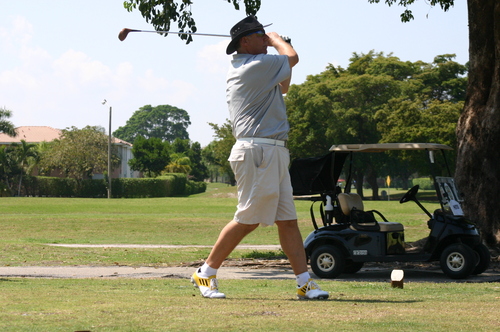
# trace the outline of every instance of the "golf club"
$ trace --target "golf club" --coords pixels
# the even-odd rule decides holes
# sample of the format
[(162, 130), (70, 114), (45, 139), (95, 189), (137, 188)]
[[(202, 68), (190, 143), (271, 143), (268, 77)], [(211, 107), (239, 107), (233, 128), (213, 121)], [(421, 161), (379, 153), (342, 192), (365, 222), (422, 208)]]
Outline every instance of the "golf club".
[[(163, 34), (161, 33), (169, 34), (167, 33), (182, 35), (197, 35), (201, 36), (222, 37), (230, 37), (230, 35), (215, 34), (201, 33), (180, 32), (166, 31), (141, 30), (125, 28), (120, 31), (120, 32), (118, 36), (119, 40), (121, 41), (125, 40), (129, 33), (132, 32), (141, 32)], [(263, 27), (267, 27), (271, 25), (272, 24), (268, 24)]]
[(162, 31), (141, 30), (140, 30), (124, 28), (120, 32), (118, 36), (119, 40), (121, 41), (125, 40), (125, 39), (130, 32), (142, 32), (153, 33), (157, 33), (159, 34), (164, 33), (169, 34), (167, 33), (182, 35), (198, 35), (203, 36), (224, 37), (231, 37), (228, 35), (213, 34), (197, 33), (182, 32)]

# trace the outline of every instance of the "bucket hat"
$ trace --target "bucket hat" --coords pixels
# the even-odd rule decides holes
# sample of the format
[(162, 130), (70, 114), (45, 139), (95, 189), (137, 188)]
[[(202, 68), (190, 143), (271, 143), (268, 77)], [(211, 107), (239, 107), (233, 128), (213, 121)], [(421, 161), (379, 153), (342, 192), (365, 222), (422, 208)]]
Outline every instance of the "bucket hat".
[(231, 41), (227, 47), (226, 52), (228, 55), (233, 53), (237, 50), (236, 48), (238, 43), (241, 38), (253, 32), (260, 31), (264, 31), (264, 26), (260, 23), (258, 21), (253, 14), (245, 18), (237, 23), (231, 28), (230, 33), (231, 37)]

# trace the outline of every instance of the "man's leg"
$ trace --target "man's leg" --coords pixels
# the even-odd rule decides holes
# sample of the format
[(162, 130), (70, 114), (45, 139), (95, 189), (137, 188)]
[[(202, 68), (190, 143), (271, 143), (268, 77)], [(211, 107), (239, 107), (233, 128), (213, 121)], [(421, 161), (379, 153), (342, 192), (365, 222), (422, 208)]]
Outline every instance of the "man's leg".
[(307, 265), (307, 261), (300, 231), (298, 227), (297, 220), (288, 220), (284, 221), (275, 221), (278, 228), (280, 242), (282, 249), (288, 258), (292, 267), (293, 271), (295, 275), (299, 275), (303, 273), (308, 271)]
[(297, 220), (287, 220), (285, 221), (276, 221), (278, 229), (281, 247), (289, 260), (296, 278), (298, 286), (297, 291), (297, 297), (300, 299), (327, 299), (329, 296), (328, 292), (322, 291), (319, 287), (310, 277), (307, 266), (307, 260)]
[(258, 224), (250, 225), (240, 224), (234, 221), (230, 221), (222, 230), (208, 258), (203, 266), (195, 271), (190, 281), (199, 288), (203, 297), (212, 298), (225, 298), (225, 294), (218, 291), (218, 283), (216, 277), (217, 269), (221, 266), (223, 262), (240, 242), (244, 237), (258, 227)]
[(216, 242), (212, 249), (210, 254), (206, 261), (209, 266), (214, 269), (218, 269), (222, 264), (223, 262), (235, 248), (239, 244), (243, 238), (257, 228), (260, 225), (258, 224), (251, 225), (241, 224), (234, 221), (231, 221), (222, 229)]

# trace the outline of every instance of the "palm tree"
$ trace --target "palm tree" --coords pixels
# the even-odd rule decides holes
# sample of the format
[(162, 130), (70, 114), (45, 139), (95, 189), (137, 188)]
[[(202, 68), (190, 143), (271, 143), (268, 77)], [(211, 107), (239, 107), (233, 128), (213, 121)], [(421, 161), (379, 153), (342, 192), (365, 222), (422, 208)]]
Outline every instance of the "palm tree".
[(178, 153), (180, 154), (172, 154), (171, 156), (171, 160), (170, 164), (166, 166), (165, 170), (169, 173), (183, 173), (187, 175), (191, 172), (192, 168), (190, 159), (182, 154)]
[(6, 109), (2, 107), (0, 107), (0, 133), (4, 133), (12, 137), (18, 136), (17, 135), (13, 123), (7, 120), (7, 119), (11, 117), (12, 113), (11, 111)]
[(0, 178), (4, 181), (5, 189), (9, 191), (9, 195), (12, 195), (12, 190), (11, 185), (9, 180), (11, 179), (13, 173), (15, 172), (16, 168), (13, 158), (12, 150), (10, 146), (0, 146)]
[(36, 144), (27, 143), (25, 140), (21, 140), (21, 144), (14, 143), (11, 145), (15, 146), (15, 152), (20, 171), (18, 187), (18, 196), (20, 196), (23, 177), (24, 173), (28, 174), (27, 168), (33, 168), (29, 166), (38, 159), (37, 146)]

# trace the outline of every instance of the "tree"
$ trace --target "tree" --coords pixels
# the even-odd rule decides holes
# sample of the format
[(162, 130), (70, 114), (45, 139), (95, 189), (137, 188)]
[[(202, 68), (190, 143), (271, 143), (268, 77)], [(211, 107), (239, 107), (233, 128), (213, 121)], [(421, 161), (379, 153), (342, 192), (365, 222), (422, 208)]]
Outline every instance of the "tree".
[[(402, 80), (409, 75), (401, 73), (410, 71), (407, 64), (392, 56), (387, 57), (380, 53), (372, 51), (367, 54), (358, 54), (354, 53), (349, 66), (346, 70), (329, 66), (325, 72), (315, 76), (309, 76), (303, 87), (295, 85), (291, 87), (286, 97), (286, 101), (291, 129), (289, 137), (291, 155), (295, 157), (308, 157), (323, 154), (329, 149), (332, 144), (351, 143), (377, 143), (381, 137), (377, 127), (376, 115), (390, 99), (400, 96), (401, 92)], [(353, 171), (357, 186), (357, 192), (362, 195), (362, 186), (365, 178), (372, 188), (374, 200), (378, 198), (377, 171), (381, 156), (377, 155), (364, 155), (358, 159)]]
[(131, 169), (145, 173), (149, 177), (155, 177), (161, 174), (161, 173), (170, 162), (170, 144), (167, 142), (163, 142), (160, 138), (154, 137), (150, 138), (146, 138), (142, 136), (138, 136), (135, 140), (133, 146), (132, 151), (134, 158), (128, 161)]
[(0, 107), (0, 133), (4, 133), (12, 137), (16, 137), (17, 135), (13, 123), (7, 120), (9, 118), (12, 116), (12, 112), (2, 107), (1, 109)]
[[(468, 72), (466, 66), (453, 61), (455, 55), (451, 54), (437, 55), (432, 63), (426, 63), (419, 61), (412, 64), (415, 70), (411, 77), (403, 82), (403, 93), (401, 97), (390, 100), (376, 115), (378, 129), (382, 137), (381, 142), (429, 142), (445, 144), (451, 146), (456, 146), (456, 125), (464, 105), (467, 77), (462, 76)], [(412, 166), (409, 171), (419, 171), (428, 175), (428, 163), (420, 155), (401, 153), (401, 159)], [(455, 154), (450, 154), (450, 161), (455, 162)]]
[(190, 157), (188, 157), (181, 153), (173, 153), (171, 156), (171, 162), (166, 166), (165, 171), (168, 173), (183, 173), (187, 175), (191, 172), (192, 168), (192, 164), (189, 158)]
[[(59, 170), (68, 177), (75, 178), (80, 186), (81, 180), (92, 177), (95, 173), (105, 173), (107, 170), (108, 148), (108, 137), (104, 132), (103, 127), (87, 126), (82, 129), (74, 127), (63, 129), (61, 138), (50, 142), (51, 148), (41, 157), (40, 164), (41, 169), (51, 170), (55, 169)], [(114, 152), (112, 158), (112, 164), (115, 165), (120, 161)]]
[[(414, 63), (402, 61), (391, 54), (387, 55), (371, 51), (367, 54), (353, 54), (348, 69), (330, 66), (320, 75), (309, 76), (304, 84), (292, 86), (285, 99), (287, 106), (291, 128), (289, 139), (291, 154), (301, 158), (324, 154), (332, 144), (353, 143), (401, 142), (431, 142), (447, 144), (455, 144), (455, 127), (463, 102), (466, 78), (461, 76), (466, 72), (466, 67), (453, 61), (454, 55), (439, 55), (431, 64), (418, 61)], [(384, 169), (388, 171), (386, 158), (380, 154), (368, 154), (358, 157), (353, 166), (353, 175), (356, 181), (358, 194), (362, 195), (361, 187), (366, 179), (372, 189), (372, 197), (378, 198), (378, 185), (377, 181)], [(407, 179), (409, 175), (417, 171), (428, 170), (425, 165), (414, 160), (416, 156), (404, 156), (400, 162), (410, 167), (406, 171), (399, 174)]]
[(29, 175), (29, 168), (35, 164), (38, 159), (37, 148), (36, 144), (27, 143), (25, 140), (21, 140), (21, 144), (13, 143), (15, 160), (19, 167), (19, 171), (18, 178), (19, 176), (18, 184), (18, 188), (17, 195), (20, 196), (21, 194), (21, 190), (23, 178), (23, 175)]
[(172, 151), (174, 153), (182, 155), (189, 159), (189, 164), (191, 168), (189, 172), (188, 172), (192, 180), (197, 181), (204, 181), (208, 176), (208, 170), (202, 158), (202, 151), (201, 146), (199, 142), (191, 142), (188, 140), (183, 140), (177, 137), (171, 145)]
[(232, 127), (231, 123), (228, 119), (223, 125), (218, 125), (213, 123), (209, 123), (209, 124), (215, 132), (216, 141), (212, 142), (210, 147), (212, 160), (215, 164), (221, 167), (223, 173), (228, 174), (230, 181), (231, 185), (235, 185), (236, 181), (229, 162), (228, 160), (232, 147), (236, 141), (232, 133)]
[[(469, 76), (465, 104), (456, 128), (457, 140), (456, 182), (466, 198), (463, 206), (465, 213), (478, 222), (486, 241), (491, 245), (498, 245), (500, 241), (500, 206), (495, 202), (498, 192), (497, 188), (500, 182), (500, 155), (497, 150), (500, 140), (500, 85), (500, 2), (496, 0), (468, 0), (469, 50)], [(403, 21), (408, 21), (414, 18), (408, 7), (413, 4), (415, 0), (385, 0), (388, 5), (397, 4), (407, 7), (401, 17)], [(434, 6), (438, 5), (445, 11), (455, 4), (455, 0), (431, 0), (429, 5)], [(377, 3), (381, 0), (367, 0), (372, 3)]]
[(9, 196), (13, 194), (12, 185), (13, 181), (13, 177), (18, 173), (18, 166), (15, 160), (13, 151), (14, 151), (12, 146), (0, 146), (0, 178), (4, 186), (0, 186), (0, 189), (7, 192)]
[[(16, 193), (20, 197), (23, 181), (26, 176), (30, 176), (33, 169), (37, 164), (39, 160), (38, 145), (36, 144), (27, 143), (24, 139), (19, 143), (13, 143), (8, 146), (0, 146), (0, 179), (5, 185), (0, 187), (3, 190), (7, 191), (8, 189), (10, 195)], [(17, 181), (17, 190), (13, 187)]]
[(191, 124), (188, 113), (184, 110), (168, 105), (161, 105), (154, 107), (150, 105), (146, 105), (135, 111), (124, 127), (119, 127), (112, 135), (128, 142), (134, 142), (139, 135), (145, 138), (158, 138), (164, 141), (173, 142), (176, 138), (185, 139), (189, 139), (189, 135), (186, 128)]

